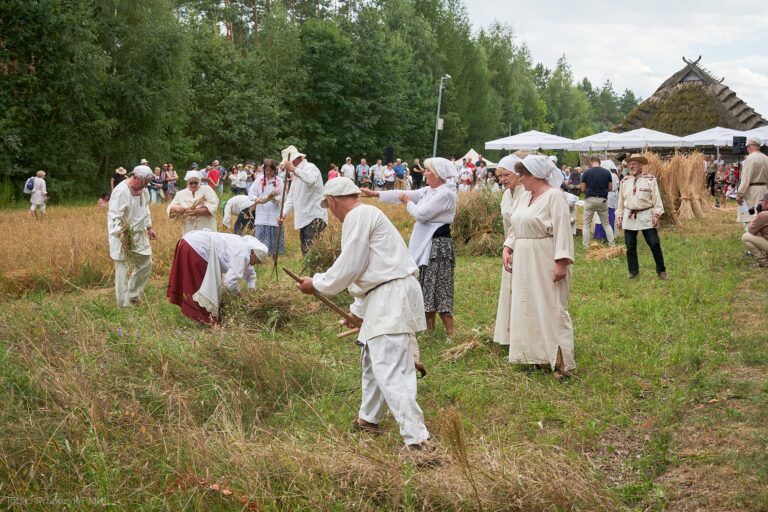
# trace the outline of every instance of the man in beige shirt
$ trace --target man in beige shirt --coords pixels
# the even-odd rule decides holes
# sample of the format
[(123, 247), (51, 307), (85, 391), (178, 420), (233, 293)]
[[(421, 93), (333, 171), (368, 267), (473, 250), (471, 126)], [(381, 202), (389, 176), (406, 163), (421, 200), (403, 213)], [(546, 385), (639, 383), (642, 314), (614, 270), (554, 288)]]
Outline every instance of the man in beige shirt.
[[(749, 137), (747, 140), (747, 150), (748, 154), (740, 178), (740, 184), (736, 194), (739, 205), (746, 203), (747, 209), (753, 209), (760, 202), (763, 195), (768, 189), (768, 157), (761, 152), (762, 140), (756, 137)], [(739, 221), (746, 224), (753, 220), (754, 215), (747, 212), (741, 207), (739, 214)]]
[(768, 192), (764, 192), (759, 207), (762, 211), (757, 212), (748, 227), (748, 231), (742, 235), (742, 242), (748, 252), (749, 251), (757, 258), (757, 267), (768, 268)]
[(637, 255), (637, 234), (641, 231), (653, 255), (659, 279), (666, 280), (667, 276), (660, 241), (657, 230), (660, 217), (664, 213), (664, 209), (657, 181), (654, 175), (642, 173), (643, 166), (647, 164), (647, 159), (639, 154), (634, 154), (625, 160), (629, 163), (630, 174), (621, 181), (616, 212), (617, 229), (624, 229), (624, 235), (627, 252), (627, 260), (630, 280), (636, 278), (639, 273), (639, 265)]

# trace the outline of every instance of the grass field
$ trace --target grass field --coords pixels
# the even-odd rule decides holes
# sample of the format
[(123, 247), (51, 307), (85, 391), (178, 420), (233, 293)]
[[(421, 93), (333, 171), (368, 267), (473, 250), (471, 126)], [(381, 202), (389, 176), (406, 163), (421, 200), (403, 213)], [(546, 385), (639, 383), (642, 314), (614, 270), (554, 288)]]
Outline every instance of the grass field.
[[(0, 509), (21, 510), (656, 510), (768, 510), (768, 384), (765, 379), (768, 320), (766, 274), (743, 257), (734, 211), (715, 213), (661, 233), (670, 281), (656, 280), (648, 247), (640, 243), (641, 279), (627, 282), (625, 260), (587, 261), (578, 241), (570, 306), (575, 332), (577, 373), (564, 383), (547, 374), (511, 365), (491, 340), (501, 268), (499, 258), (461, 257), (456, 265), (456, 337), (447, 341), (442, 330), (420, 336), (421, 355), (431, 373), (419, 383), (419, 400), (444, 462), (436, 468), (413, 466), (400, 457), (401, 440), (391, 415), (383, 422), (386, 434), (373, 438), (347, 433), (359, 405), (359, 353), (350, 340), (337, 340), (334, 315), (293, 290), (285, 275), (275, 282), (270, 268), (259, 269), (258, 292), (232, 304), (223, 329), (212, 331), (190, 322), (164, 299), (167, 274), (179, 229), (155, 209), (155, 271), (143, 307), (115, 309), (104, 212), (91, 207), (51, 207), (45, 220), (36, 224), (22, 212), (0, 212), (3, 305), (0, 316)], [(455, 361), (443, 357), (448, 349), (475, 339), (481, 345)], [(295, 231), (288, 230), (288, 267), (301, 268)], [(400, 229), (410, 229), (402, 208), (383, 206)]]

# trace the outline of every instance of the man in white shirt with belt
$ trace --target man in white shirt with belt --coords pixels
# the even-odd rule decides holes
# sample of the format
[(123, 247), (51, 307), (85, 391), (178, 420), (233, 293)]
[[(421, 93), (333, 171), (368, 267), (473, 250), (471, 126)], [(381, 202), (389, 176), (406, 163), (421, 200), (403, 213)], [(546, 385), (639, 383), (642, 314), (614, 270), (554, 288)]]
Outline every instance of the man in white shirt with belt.
[(409, 346), (410, 340), (415, 333), (426, 329), (422, 292), (416, 277), (418, 269), (398, 231), (380, 210), (370, 205), (362, 204), (358, 197), (360, 190), (353, 181), (341, 176), (325, 184), (323, 202), (342, 223), (341, 254), (326, 272), (303, 278), (297, 286), (303, 293), (310, 293), (314, 290), (333, 296), (347, 288), (355, 300), (350, 309), (360, 327), (358, 340), (362, 345), (362, 401), (358, 415), (353, 424), (354, 428), (368, 432), (378, 432), (385, 401), (399, 425), (401, 434), (408, 450), (432, 450), (426, 441), (431, 437), (425, 426), (423, 414), (416, 401), (416, 375), (413, 355)]
[(320, 235), (327, 225), (328, 215), (326, 208), (320, 204), (323, 199), (323, 185), (322, 176), (317, 166), (306, 160), (306, 155), (300, 152), (292, 145), (282, 151), (283, 165), (288, 175), (292, 175), (291, 186), (286, 198), (283, 216), (278, 219), (279, 226), (290, 212), (294, 210), (294, 227), (299, 231), (302, 254), (306, 255), (315, 239)]

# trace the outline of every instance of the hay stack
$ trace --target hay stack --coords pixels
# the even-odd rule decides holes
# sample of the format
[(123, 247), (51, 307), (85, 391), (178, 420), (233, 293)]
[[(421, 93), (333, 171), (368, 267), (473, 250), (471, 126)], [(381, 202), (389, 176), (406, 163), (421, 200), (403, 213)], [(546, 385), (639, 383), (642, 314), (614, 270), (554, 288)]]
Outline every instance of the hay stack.
[(661, 219), (662, 224), (680, 225), (680, 221), (677, 215), (677, 210), (679, 202), (679, 192), (673, 175), (673, 171), (669, 163), (664, 163), (657, 154), (651, 152), (647, 152), (643, 154), (648, 160), (645, 171), (655, 176), (659, 183), (662, 196), (665, 212)]

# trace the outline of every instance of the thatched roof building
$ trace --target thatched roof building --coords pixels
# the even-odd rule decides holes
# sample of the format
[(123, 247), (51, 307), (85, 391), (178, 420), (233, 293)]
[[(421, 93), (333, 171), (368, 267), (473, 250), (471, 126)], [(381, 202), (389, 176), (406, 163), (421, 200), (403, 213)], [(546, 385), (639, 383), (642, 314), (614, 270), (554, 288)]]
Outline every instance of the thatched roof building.
[(680, 136), (684, 136), (718, 126), (741, 130), (748, 130), (768, 124), (766, 120), (738, 97), (736, 93), (722, 83), (724, 78), (718, 79), (710, 72), (699, 65), (700, 57), (693, 62), (683, 58), (686, 66), (669, 78), (655, 91), (653, 95), (630, 112), (611, 131), (623, 132), (643, 127)]

